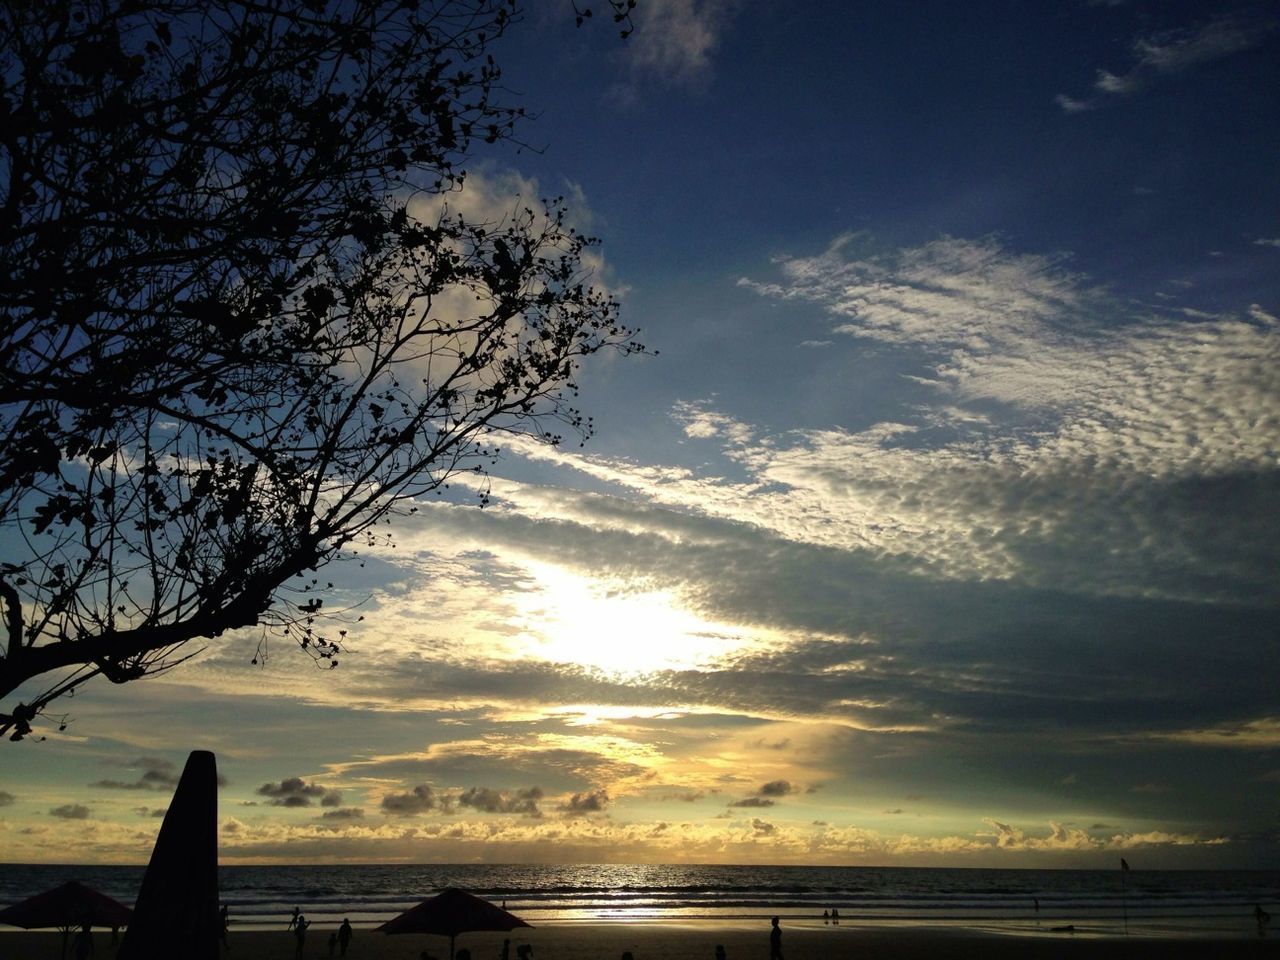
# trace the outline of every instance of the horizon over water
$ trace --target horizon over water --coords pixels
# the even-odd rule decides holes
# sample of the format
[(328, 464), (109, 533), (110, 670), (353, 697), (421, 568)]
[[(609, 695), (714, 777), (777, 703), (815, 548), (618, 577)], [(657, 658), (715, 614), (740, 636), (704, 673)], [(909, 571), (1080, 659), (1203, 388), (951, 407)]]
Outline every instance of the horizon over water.
[[(1280, 906), (1280, 870), (1099, 870), (909, 867), (829, 867), (617, 864), (537, 865), (505, 864), (336, 865), (220, 866), (219, 891), (238, 929), (283, 929), (295, 906), (323, 928), (349, 917), (359, 927), (374, 927), (446, 887), (457, 886), (504, 906), (535, 925), (545, 922), (667, 920), (764, 921), (775, 913), (791, 923), (822, 923), (823, 910), (838, 909), (842, 924), (892, 923), (977, 925), (1025, 932), (1069, 923), (1082, 933), (1120, 933), (1126, 925), (1131, 931), (1246, 932), (1252, 929), (1254, 904)], [(0, 908), (73, 878), (131, 905), (146, 867), (0, 864)]]

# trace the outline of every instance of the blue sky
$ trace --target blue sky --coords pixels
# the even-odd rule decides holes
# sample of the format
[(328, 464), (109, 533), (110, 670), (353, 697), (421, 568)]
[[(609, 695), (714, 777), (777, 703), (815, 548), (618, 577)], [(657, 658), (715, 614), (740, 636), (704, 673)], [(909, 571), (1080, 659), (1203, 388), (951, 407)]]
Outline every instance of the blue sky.
[(436, 503), (397, 527), (398, 546), (329, 573), (365, 615), (338, 670), (321, 673), (281, 644), (254, 668), (255, 634), (232, 639), (161, 680), (81, 693), (66, 734), (9, 751), (0, 773), (0, 848), (8, 860), (145, 860), (175, 770), (191, 747), (215, 749), (226, 781), (221, 802), (223, 860), (615, 860), (1065, 866), (1264, 866), (1278, 853), (1280, 482), (1280, 20), (1271, 4), (1133, 2), (845, 4), (641, 0), (635, 36), (615, 43), (604, 23), (577, 32), (556, 3), (538, 7), (496, 49), (512, 94), (534, 113), (522, 151), (506, 146), (480, 157), (457, 207), (498, 217), (516, 196), (566, 194), (580, 226), (605, 238), (596, 269), (657, 357), (598, 357), (581, 379), (599, 433), (585, 449), (514, 444), (492, 472), (493, 506)]

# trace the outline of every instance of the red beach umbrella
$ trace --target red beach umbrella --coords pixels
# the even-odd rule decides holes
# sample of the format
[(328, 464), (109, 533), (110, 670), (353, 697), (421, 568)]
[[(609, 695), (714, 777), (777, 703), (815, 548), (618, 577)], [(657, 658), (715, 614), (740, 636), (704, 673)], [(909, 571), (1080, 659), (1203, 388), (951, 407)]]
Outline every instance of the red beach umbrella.
[(530, 927), (531, 925), (503, 909), (481, 898), (455, 888), (449, 888), (381, 925), (376, 929), (387, 934), (423, 933), (450, 937), (449, 960), (454, 958), (454, 941), (457, 935), (466, 932), (506, 932), (519, 927)]
[(66, 939), (71, 929), (85, 925), (115, 928), (128, 925), (133, 910), (118, 901), (76, 881), (70, 881), (57, 887), (31, 897), (0, 911), (0, 923), (30, 929), (55, 927), (63, 930), (63, 949), (65, 954)]

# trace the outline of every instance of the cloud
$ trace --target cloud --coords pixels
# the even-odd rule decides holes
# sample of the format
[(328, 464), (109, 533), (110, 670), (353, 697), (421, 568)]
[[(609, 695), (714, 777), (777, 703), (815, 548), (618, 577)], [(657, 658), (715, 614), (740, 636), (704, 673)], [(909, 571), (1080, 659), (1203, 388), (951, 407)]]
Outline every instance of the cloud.
[(340, 809), (328, 810), (322, 814), (322, 818), (326, 820), (352, 820), (364, 818), (364, 810), (361, 808), (338, 808)]
[(570, 817), (583, 816), (604, 811), (609, 803), (609, 796), (603, 789), (582, 793), (575, 793), (558, 808), (564, 815)]
[[(835, 332), (889, 346), (918, 363), (919, 410), (909, 422), (875, 424), (861, 430), (794, 431), (788, 437), (762, 437), (727, 452), (767, 488), (701, 486), (703, 507), (748, 519), (749, 510), (785, 535), (905, 553), (960, 576), (1015, 578), (1049, 573), (1052, 581), (1079, 589), (1091, 578), (1101, 590), (1158, 591), (1170, 596), (1227, 594), (1255, 601), (1266, 591), (1250, 558), (1261, 543), (1257, 508), (1206, 512), (1197, 503), (1233, 501), (1232, 486), (1249, 502), (1275, 487), (1276, 433), (1258, 427), (1280, 419), (1280, 377), (1267, 359), (1280, 344), (1280, 322), (1258, 306), (1241, 313), (1204, 316), (1136, 312), (1068, 269), (1066, 257), (1007, 252), (998, 241), (945, 238), (913, 248), (867, 254), (847, 235), (816, 257), (779, 257), (780, 281), (739, 281), (765, 297), (819, 303), (835, 318)], [(1123, 564), (1097, 566), (1099, 554), (1125, 558)]]
[(1252, 242), (1256, 245), (1268, 246), (1280, 248), (1280, 237), (1276, 238), (1258, 238)]
[(1077, 99), (1064, 94), (1059, 94), (1055, 97), (1055, 101), (1064, 112), (1068, 114), (1076, 114), (1096, 109), (1097, 106), (1096, 101)]
[(799, 791), (798, 789), (786, 780), (779, 779), (768, 782), (762, 785), (757, 792), (757, 795), (763, 797), (782, 797)]
[[(1257, 46), (1263, 42), (1274, 27), (1274, 23), (1225, 15), (1196, 27), (1163, 32), (1136, 39), (1131, 46), (1131, 65), (1119, 74), (1102, 68), (1096, 71), (1094, 89), (1105, 95), (1129, 96), (1144, 90), (1159, 80), (1205, 63), (1225, 58)], [(1067, 113), (1077, 113), (1096, 107), (1097, 101), (1080, 100), (1064, 95), (1058, 95), (1057, 102)]]
[(336, 807), (341, 805), (341, 792), (313, 783), (307, 784), (302, 778), (291, 777), (283, 780), (278, 784), (270, 783), (263, 784), (256, 792), (258, 795), (268, 797), (270, 805), (288, 807), (309, 807), (317, 799), (323, 807)]
[(49, 815), (60, 819), (69, 820), (80, 820), (87, 819), (90, 815), (91, 811), (88, 807), (77, 804), (65, 804), (49, 810)]
[(385, 795), (381, 801), (382, 812), (401, 816), (412, 816), (432, 810), (437, 807), (437, 798), (431, 786), (421, 784), (408, 793)]
[(480, 787), (469, 788), (456, 796), (456, 804), (487, 813), (517, 814), (530, 817), (538, 817), (542, 815), (537, 803), (545, 794), (540, 787), (533, 787), (509, 792)]
[(777, 832), (777, 828), (774, 824), (758, 819), (753, 819), (751, 823), (752, 829), (755, 835), (760, 836), (771, 836)]
[(775, 806), (775, 801), (768, 798), (753, 796), (728, 803), (730, 807), (745, 808), (763, 808)]
[(634, 74), (658, 79), (666, 83), (687, 85), (708, 75), (712, 68), (713, 56), (736, 4), (733, 0), (647, 0), (638, 6), (633, 16), (637, 28), (629, 39), (625, 55)]
[(111, 765), (131, 769), (140, 769), (142, 772), (136, 780), (126, 781), (107, 779), (96, 781), (91, 786), (108, 789), (127, 790), (144, 790), (171, 789), (178, 784), (179, 772), (172, 762), (162, 758), (143, 756), (134, 759), (119, 761), (107, 761)]
[[(106, 765), (143, 771), (136, 780), (128, 781), (110, 778), (92, 782), (90, 786), (106, 789), (119, 790), (168, 790), (176, 787), (181, 773), (172, 761), (147, 755), (132, 759), (103, 761)], [(220, 771), (215, 779), (218, 787), (225, 787), (228, 783), (225, 777)]]

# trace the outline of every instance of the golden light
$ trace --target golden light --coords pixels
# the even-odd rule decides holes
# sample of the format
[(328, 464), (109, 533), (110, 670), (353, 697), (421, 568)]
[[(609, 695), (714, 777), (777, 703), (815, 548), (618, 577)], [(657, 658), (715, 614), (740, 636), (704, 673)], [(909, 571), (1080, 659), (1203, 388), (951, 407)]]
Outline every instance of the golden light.
[(627, 676), (663, 670), (692, 669), (708, 665), (722, 657), (762, 646), (765, 638), (740, 626), (706, 620), (681, 606), (678, 597), (671, 590), (631, 590), (625, 583), (588, 579), (550, 564), (531, 564), (528, 571), (538, 586), (513, 597), (517, 611), (510, 621), (525, 652), (550, 662), (573, 663)]

